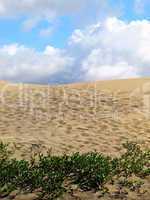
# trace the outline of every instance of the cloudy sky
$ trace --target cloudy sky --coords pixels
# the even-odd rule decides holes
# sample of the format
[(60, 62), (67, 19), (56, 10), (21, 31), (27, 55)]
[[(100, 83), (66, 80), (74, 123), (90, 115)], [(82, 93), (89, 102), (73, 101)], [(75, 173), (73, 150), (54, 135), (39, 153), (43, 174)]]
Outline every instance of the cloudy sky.
[(87, 81), (128, 78), (146, 76), (150, 76), (150, 0), (0, 0), (0, 79), (18, 82), (41, 83), (63, 83)]

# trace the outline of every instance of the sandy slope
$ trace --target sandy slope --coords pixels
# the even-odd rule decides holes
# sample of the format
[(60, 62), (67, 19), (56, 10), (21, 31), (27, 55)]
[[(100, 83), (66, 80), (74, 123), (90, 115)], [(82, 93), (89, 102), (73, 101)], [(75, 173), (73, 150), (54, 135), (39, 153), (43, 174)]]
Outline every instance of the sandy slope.
[(0, 139), (7, 141), (14, 142), (16, 148), (18, 149), (16, 153), (19, 156), (29, 156), (30, 152), (40, 150), (44, 151), (49, 147), (54, 154), (68, 153), (76, 151), (85, 152), (95, 150), (105, 153), (115, 155), (119, 153), (121, 144), (127, 140), (137, 141), (143, 144), (143, 146), (149, 146), (150, 142), (150, 116), (148, 112), (150, 107), (150, 86), (150, 79), (147, 78), (143, 79), (120, 80), (110, 81), (104, 81), (92, 83), (78, 84), (55, 86), (25, 85), (6, 83), (0, 83)]
[[(0, 139), (7, 142), (11, 142), (12, 147), (16, 149), (16, 157), (30, 158), (31, 152), (43, 151), (44, 153), (48, 148), (55, 154), (69, 153), (77, 151), (84, 152), (95, 150), (108, 154), (114, 155), (118, 155), (121, 150), (121, 144), (127, 140), (136, 141), (147, 147), (150, 145), (150, 79), (137, 79), (95, 82), (96, 83), (75, 84), (69, 85), (53, 86), (27, 85), (13, 84), (1, 81), (0, 84)], [(110, 193), (99, 199), (99, 193), (74, 191), (72, 195), (68, 194), (64, 194), (64, 200), (82, 200), (101, 199), (108, 200), (112, 199), (139, 200), (149, 200), (149, 194), (150, 178), (144, 179), (144, 183), (139, 192), (131, 191), (126, 188), (120, 189), (117, 183), (108, 186)], [(35, 199), (35, 194), (28, 195), (16, 196), (15, 200), (20, 200)]]

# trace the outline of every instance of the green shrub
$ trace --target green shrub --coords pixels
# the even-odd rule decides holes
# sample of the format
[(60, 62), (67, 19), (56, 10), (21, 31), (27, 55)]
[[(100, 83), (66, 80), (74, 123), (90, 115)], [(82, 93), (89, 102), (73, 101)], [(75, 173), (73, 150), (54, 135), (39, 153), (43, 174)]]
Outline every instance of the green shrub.
[(0, 163), (2, 163), (4, 161), (9, 159), (12, 153), (9, 149), (8, 151), (8, 148), (9, 144), (5, 144), (2, 142), (0, 142)]
[(78, 153), (75, 154), (70, 157), (69, 162), (70, 170), (71, 174), (70, 176), (75, 184), (79, 184), (80, 187), (85, 190), (89, 190), (94, 189), (96, 190), (105, 183), (108, 179), (111, 173), (111, 165), (110, 158), (108, 157), (106, 157), (95, 152), (91, 153), (89, 153), (81, 155)]
[(126, 152), (121, 156), (120, 161), (120, 166), (119, 166), (121, 171), (122, 171), (125, 176), (130, 176), (128, 175), (135, 174), (141, 176), (147, 175), (149, 174), (150, 166), (150, 151), (142, 151), (140, 147), (140, 146), (135, 143), (128, 142), (124, 144), (123, 145), (123, 146), (126, 150)]
[[(19, 160), (11, 158), (12, 152), (8, 150), (8, 145), (1, 142), (0, 145), (0, 196), (6, 196), (12, 191), (16, 189), (27, 191), (32, 191), (41, 187), (42, 191), (39, 198), (54, 199), (60, 196), (65, 190), (63, 186), (64, 181), (69, 180), (71, 183), (76, 184), (83, 190), (97, 190), (104, 187), (104, 184), (111, 180), (115, 176), (122, 176), (127, 177), (133, 174), (144, 177), (150, 175), (150, 150), (144, 151), (135, 143), (130, 143), (128, 142), (123, 145), (126, 150), (126, 152), (118, 158), (111, 158), (103, 155), (96, 152), (86, 153), (87, 154), (74, 153), (73, 155), (53, 156), (49, 154), (45, 156), (41, 154), (37, 158), (33, 157), (30, 161), (23, 160)], [(121, 184), (128, 186), (134, 186), (133, 183), (127, 182), (126, 181)]]

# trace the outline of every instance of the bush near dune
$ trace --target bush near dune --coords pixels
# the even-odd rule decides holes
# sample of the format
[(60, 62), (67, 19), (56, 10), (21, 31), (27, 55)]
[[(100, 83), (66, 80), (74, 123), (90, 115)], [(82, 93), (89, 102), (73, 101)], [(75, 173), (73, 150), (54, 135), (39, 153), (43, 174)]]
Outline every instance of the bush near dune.
[(126, 152), (118, 158), (113, 158), (94, 152), (87, 153), (85, 154), (75, 153), (71, 155), (54, 156), (48, 153), (47, 155), (40, 154), (34, 157), (30, 161), (24, 160), (19, 160), (12, 158), (13, 152), (9, 151), (8, 145), (1, 142), (0, 145), (0, 196), (6, 196), (12, 191), (17, 189), (29, 192), (35, 191), (35, 190), (40, 188), (39, 199), (48, 199), (52, 200), (62, 195), (67, 189), (67, 187), (65, 187), (65, 183), (74, 184), (78, 185), (79, 188), (86, 191), (93, 190), (97, 191), (103, 189), (108, 181), (113, 180), (113, 177), (120, 176), (128, 177), (134, 174), (135, 175), (143, 178), (150, 175), (150, 150), (142, 150), (138, 144), (130, 142), (125, 143), (123, 146), (126, 150)]

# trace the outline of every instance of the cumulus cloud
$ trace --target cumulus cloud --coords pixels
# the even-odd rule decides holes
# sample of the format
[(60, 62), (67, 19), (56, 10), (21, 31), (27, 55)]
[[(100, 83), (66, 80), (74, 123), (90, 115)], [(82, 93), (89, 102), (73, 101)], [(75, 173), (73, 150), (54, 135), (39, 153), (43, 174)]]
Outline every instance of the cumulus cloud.
[(75, 30), (70, 39), (69, 44), (72, 49), (79, 49), (75, 52), (77, 56), (82, 54), (82, 58), (80, 61), (81, 70), (82, 74), (82, 79), (90, 80), (101, 79), (122, 78), (135, 77), (145, 75), (150, 72), (150, 36), (150, 21), (145, 20), (137, 21), (132, 21), (128, 23), (113, 17), (114, 18), (109, 18), (102, 22), (92, 25), (83, 30)]
[(91, 53), (87, 58), (87, 59), (83, 61), (82, 65), (83, 71), (85, 74), (85, 79), (90, 80), (112, 79), (116, 79), (118, 78), (122, 79), (123, 78), (138, 77), (138, 69), (134, 66), (130, 65), (130, 64), (123, 60), (121, 60), (113, 63), (108, 60), (113, 58), (110, 57), (113, 56), (108, 54), (103, 57), (103, 53), (101, 49), (96, 49), (91, 52)]
[(13, 45), (6, 45), (0, 48), (0, 79), (4, 79), (9, 80), (20, 82), (50, 82), (52, 78), (58, 74), (60, 75), (62, 72), (67, 71), (70, 65), (72, 65), (73, 59), (67, 55), (66, 54), (64, 50), (57, 49), (51, 46), (47, 46), (43, 52), (39, 52), (33, 49), (27, 48), (27, 47), (16, 44), (11, 44)]
[(84, 29), (78, 29), (74, 31), (68, 40), (68, 46), (64, 49), (58, 49), (48, 45), (43, 52), (34, 50), (18, 44), (8, 45), (0, 47), (0, 79), (7, 79), (16, 81), (37, 82), (69, 82), (89, 80), (116, 79), (134, 77), (138, 77), (150, 74), (150, 21), (146, 20), (126, 22), (113, 17), (89, 26)]

